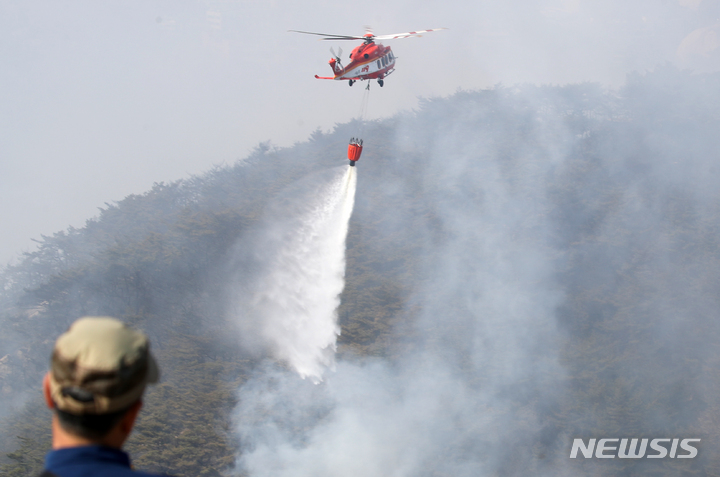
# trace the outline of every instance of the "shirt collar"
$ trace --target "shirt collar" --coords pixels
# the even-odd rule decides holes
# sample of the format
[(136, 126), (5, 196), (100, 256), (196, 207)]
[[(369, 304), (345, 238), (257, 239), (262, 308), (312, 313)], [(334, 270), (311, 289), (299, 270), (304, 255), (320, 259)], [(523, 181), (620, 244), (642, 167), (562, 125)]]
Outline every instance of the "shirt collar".
[(68, 465), (77, 465), (78, 461), (88, 464), (99, 463), (119, 465), (125, 467), (130, 467), (130, 460), (128, 454), (121, 450), (109, 447), (97, 445), (86, 446), (66, 448), (50, 451), (46, 456), (46, 468), (49, 469), (61, 467)]

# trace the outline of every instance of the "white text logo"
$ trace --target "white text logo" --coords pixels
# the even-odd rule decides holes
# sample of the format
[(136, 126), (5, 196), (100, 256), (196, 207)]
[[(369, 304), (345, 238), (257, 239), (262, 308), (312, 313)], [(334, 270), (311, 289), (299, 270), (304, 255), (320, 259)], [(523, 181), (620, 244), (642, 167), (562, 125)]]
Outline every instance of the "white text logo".
[(698, 438), (689, 438), (685, 439), (673, 438), (658, 438), (650, 440), (646, 438), (641, 439), (635, 438), (619, 438), (589, 439), (586, 445), (583, 439), (577, 438), (573, 440), (570, 458), (577, 458), (578, 452), (585, 458), (644, 458), (693, 458), (697, 456), (699, 450), (690, 443), (702, 441)]

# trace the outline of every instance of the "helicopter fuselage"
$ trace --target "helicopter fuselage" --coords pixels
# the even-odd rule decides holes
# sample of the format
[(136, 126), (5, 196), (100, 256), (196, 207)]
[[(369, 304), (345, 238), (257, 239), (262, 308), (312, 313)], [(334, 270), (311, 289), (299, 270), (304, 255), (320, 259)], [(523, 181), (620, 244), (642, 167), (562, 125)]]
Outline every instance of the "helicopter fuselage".
[(321, 77), (317, 75), (315, 77), (321, 79), (346, 80), (353, 81), (375, 79), (381, 80), (394, 71), (395, 63), (396, 58), (392, 52), (391, 48), (375, 42), (366, 42), (355, 48), (350, 55), (350, 63), (344, 68), (336, 58), (331, 58), (329, 62), (334, 74), (334, 77)]

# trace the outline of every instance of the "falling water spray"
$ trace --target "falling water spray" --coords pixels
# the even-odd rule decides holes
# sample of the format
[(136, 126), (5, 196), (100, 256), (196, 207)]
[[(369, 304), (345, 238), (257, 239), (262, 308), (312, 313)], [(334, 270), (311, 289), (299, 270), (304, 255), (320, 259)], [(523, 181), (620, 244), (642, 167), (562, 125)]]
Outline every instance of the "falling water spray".
[(333, 369), (335, 364), (336, 339), (340, 332), (337, 322), (337, 310), (344, 285), (345, 265), (345, 245), (349, 220), (353, 210), (357, 176), (354, 168), (349, 166), (330, 170), (327, 177), (312, 176), (285, 191), (267, 212), (263, 224), (252, 243), (253, 251), (250, 269), (254, 271), (237, 297), (236, 312), (247, 341), (249, 332), (277, 359), (286, 363), (302, 377), (320, 383), (325, 369)]

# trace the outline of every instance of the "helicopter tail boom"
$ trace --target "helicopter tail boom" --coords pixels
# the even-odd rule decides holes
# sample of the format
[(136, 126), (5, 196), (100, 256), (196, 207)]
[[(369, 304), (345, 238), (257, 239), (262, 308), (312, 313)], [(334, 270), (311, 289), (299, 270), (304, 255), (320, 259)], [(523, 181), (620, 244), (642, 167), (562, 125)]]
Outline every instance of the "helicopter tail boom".
[(356, 77), (351, 78), (349, 77), (322, 77), (318, 75), (315, 75), (315, 78), (318, 79), (337, 80), (352, 80), (354, 81), (361, 80), (364, 78)]

